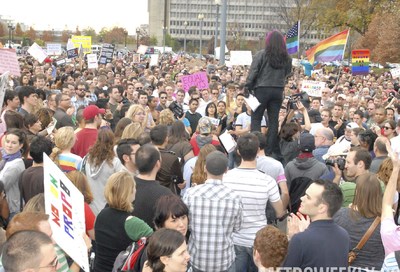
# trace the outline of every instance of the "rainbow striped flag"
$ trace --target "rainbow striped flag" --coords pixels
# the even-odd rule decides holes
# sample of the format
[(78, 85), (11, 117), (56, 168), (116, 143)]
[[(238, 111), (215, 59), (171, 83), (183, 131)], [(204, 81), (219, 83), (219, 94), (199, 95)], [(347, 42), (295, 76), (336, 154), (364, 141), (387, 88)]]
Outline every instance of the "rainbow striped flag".
[(343, 59), (343, 57), (347, 41), (349, 30), (343, 31), (328, 38), (318, 43), (318, 44), (306, 51), (306, 54), (310, 64), (313, 64), (315, 61), (326, 62), (334, 61)]
[(291, 28), (290, 28), (286, 36), (286, 45), (288, 53), (289, 54), (294, 54), (298, 52), (299, 48), (299, 35), (300, 23), (299, 21)]

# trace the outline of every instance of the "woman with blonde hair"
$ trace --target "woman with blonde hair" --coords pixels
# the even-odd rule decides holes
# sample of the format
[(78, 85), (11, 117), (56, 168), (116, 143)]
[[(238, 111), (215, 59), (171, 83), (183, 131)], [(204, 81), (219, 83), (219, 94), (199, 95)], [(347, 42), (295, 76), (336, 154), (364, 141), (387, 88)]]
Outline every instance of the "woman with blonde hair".
[(135, 199), (136, 189), (136, 185), (132, 175), (127, 172), (118, 172), (110, 176), (104, 188), (104, 195), (108, 205), (98, 214), (95, 224), (96, 248), (96, 256), (94, 264), (94, 271), (101, 272), (107, 272), (112, 271), (114, 262), (116, 258), (121, 251), (126, 249), (129, 245), (143, 237), (147, 237), (151, 235), (153, 231), (145, 222), (138, 218), (131, 216), (133, 209), (132, 203)]
[(161, 125), (165, 125), (169, 127), (175, 122), (175, 120), (173, 112), (169, 109), (165, 109), (161, 111), (159, 117), (159, 124)]
[(74, 170), (76, 171), (71, 171), (66, 174), (68, 178), (83, 195), (84, 199), (84, 210), (85, 220), (86, 234), (93, 240), (95, 240), (94, 224), (96, 218), (92, 210), (89, 205), (93, 200), (93, 195), (90, 187), (86, 177), (82, 172), (78, 171)]
[(54, 140), (55, 146), (50, 156), (50, 157), (60, 168), (63, 172), (67, 172), (75, 170), (80, 170), (82, 161), (81, 157), (75, 154), (71, 153), (71, 150), (75, 143), (76, 137), (74, 131), (72, 127), (67, 126), (59, 128), (55, 134)]
[(128, 125), (132, 123), (132, 120), (130, 118), (124, 117), (119, 120), (115, 128), (114, 134), (115, 138), (115, 143), (117, 144), (121, 138), (121, 136), (123, 132)]
[(195, 185), (203, 184), (207, 178), (207, 176), (204, 170), (205, 164), (205, 160), (207, 155), (216, 150), (217, 150), (215, 146), (211, 144), (207, 144), (200, 149), (200, 153), (199, 154), (193, 170), (193, 173), (191, 177), (191, 181), (192, 185), (197, 184)]
[(127, 126), (126, 127), (123, 131), (122, 135), (121, 136), (121, 140), (124, 139), (138, 139), (141, 134), (144, 133), (143, 127), (138, 123), (133, 122)]
[(107, 180), (113, 173), (118, 172), (124, 168), (114, 151), (114, 133), (109, 129), (100, 129), (95, 143), (88, 152), (86, 161), (82, 164), (82, 171), (85, 173), (94, 197), (93, 201), (90, 206), (96, 216), (106, 204), (106, 200), (103, 193)]
[(131, 105), (126, 113), (125, 117), (130, 118), (134, 123), (138, 123), (142, 125), (143, 129), (144, 128), (146, 127), (147, 119), (146, 117), (147, 115), (145, 111), (141, 105), (135, 104), (133, 105)]

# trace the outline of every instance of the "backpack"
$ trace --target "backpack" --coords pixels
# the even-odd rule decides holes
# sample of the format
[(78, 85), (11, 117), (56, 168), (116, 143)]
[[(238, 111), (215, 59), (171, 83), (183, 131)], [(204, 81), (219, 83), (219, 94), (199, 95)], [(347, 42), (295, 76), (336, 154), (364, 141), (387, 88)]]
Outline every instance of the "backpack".
[(289, 204), (289, 211), (292, 213), (297, 213), (301, 203), (301, 199), (300, 198), (304, 195), (306, 190), (311, 183), (312, 183), (312, 179), (311, 179), (307, 177), (298, 177), (291, 181), (291, 182), (289, 190), (289, 195), (290, 199)]
[(139, 261), (144, 251), (146, 245), (147, 239), (146, 237), (142, 237), (139, 241), (135, 242), (128, 246), (125, 250), (120, 252), (115, 260), (112, 272), (120, 272), (124, 271), (133, 272), (139, 272), (140, 265)]

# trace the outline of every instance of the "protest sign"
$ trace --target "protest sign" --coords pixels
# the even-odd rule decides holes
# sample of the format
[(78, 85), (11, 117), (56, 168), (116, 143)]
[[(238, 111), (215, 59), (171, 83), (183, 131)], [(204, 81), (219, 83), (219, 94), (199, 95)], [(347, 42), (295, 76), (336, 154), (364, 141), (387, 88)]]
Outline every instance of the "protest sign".
[(214, 126), (218, 127), (220, 122), (220, 120), (216, 118), (208, 117), (208, 118)]
[(236, 146), (237, 145), (235, 140), (233, 138), (231, 134), (229, 134), (227, 130), (225, 132), (218, 137), (222, 145), (226, 151), (228, 153), (234, 151), (234, 150)]
[(321, 93), (323, 88), (325, 88), (325, 82), (313, 81), (307, 80), (303, 80), (302, 83), (301, 92), (305, 92), (310, 96), (317, 97), (321, 97)]
[(153, 66), (157, 66), (158, 64), (159, 55), (157, 54), (152, 54), (151, 57), (149, 65), (150, 67)]
[(62, 53), (62, 51), (61, 44), (47, 44), (47, 54), (50, 55), (61, 55)]
[(193, 86), (195, 86), (200, 90), (209, 88), (208, 87), (208, 80), (206, 72), (199, 72), (194, 74), (181, 77), (181, 80), (183, 84), (183, 88), (185, 92), (188, 92), (189, 88)]
[(230, 54), (230, 61), (232, 65), (251, 65), (252, 61), (252, 56), (251, 51), (231, 51)]
[(72, 48), (74, 49), (67, 50), (67, 58), (70, 59), (77, 58), (79, 54), (79, 48)]
[(59, 66), (66, 64), (66, 59), (64, 58), (62, 59), (60, 59), (56, 60), (56, 64)]
[[(219, 60), (220, 58), (220, 47), (216, 47), (215, 49), (215, 52), (214, 56), (215, 54), (215, 59)], [(229, 51), (229, 50), (225, 44), (225, 53), (226, 55)]]
[(292, 66), (296, 67), (300, 67), (301, 66), (300, 61), (300, 59), (294, 58), (292, 58)]
[(37, 60), (41, 63), (46, 59), (47, 55), (44, 51), (37, 43), (33, 43), (31, 47), (28, 49), (28, 53), (34, 57)]
[(0, 49), (0, 74), (2, 74), (8, 71), (13, 75), (16, 76), (21, 76), (19, 63), (18, 62), (16, 52), (14, 49)]
[(84, 271), (89, 272), (88, 255), (86, 246), (82, 236), (85, 232), (84, 199), (82, 194), (48, 156), (44, 152), (43, 156), (44, 162), (44, 184), (45, 206), (46, 214), (49, 214), (49, 221), (53, 233), (52, 237), (55, 241)]
[(369, 73), (369, 67), (370, 51), (367, 49), (362, 49), (358, 50), (352, 50), (352, 75), (368, 75)]
[(101, 50), (99, 60), (99, 64), (106, 64), (112, 62), (114, 52), (115, 48), (115, 46), (111, 44), (103, 44)]
[(132, 58), (133, 62), (134, 63), (139, 63), (140, 61), (140, 54), (133, 54), (133, 60)]
[(142, 45), (141, 44), (137, 50), (137, 54), (138, 53), (143, 55), (147, 53), (146, 52), (148, 48), (148, 46)]
[(3, 73), (2, 74), (0, 77), (0, 101), (1, 105), (3, 105), (5, 93), (6, 91), (7, 82), (9, 79), (9, 73), (8, 71)]
[(91, 53), (91, 44), (92, 46), (91, 36), (72, 36), (72, 38), (71, 40), (74, 45), (75, 48), (80, 48), (80, 45), (82, 45), (84, 55), (85, 54)]
[(256, 111), (256, 110), (260, 104), (260, 103), (256, 97), (250, 94), (248, 98), (245, 97), (245, 100), (247, 104), (251, 108), (253, 112)]
[(390, 71), (393, 79), (398, 78), (400, 78), (400, 67), (392, 69)]
[(88, 66), (89, 69), (97, 69), (98, 67), (97, 54), (87, 54), (87, 58)]

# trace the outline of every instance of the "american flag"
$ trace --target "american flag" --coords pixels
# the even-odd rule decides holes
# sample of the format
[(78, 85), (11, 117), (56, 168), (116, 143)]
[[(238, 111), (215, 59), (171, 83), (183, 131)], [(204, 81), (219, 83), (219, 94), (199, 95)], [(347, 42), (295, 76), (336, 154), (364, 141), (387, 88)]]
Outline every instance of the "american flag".
[(299, 33), (300, 23), (299, 21), (291, 28), (290, 28), (286, 36), (286, 46), (289, 54), (294, 54), (298, 52), (299, 48)]

